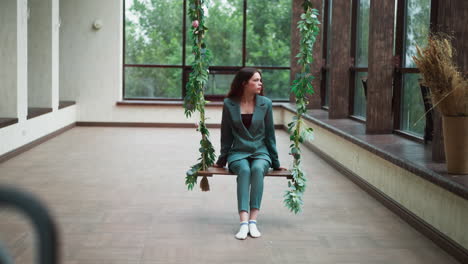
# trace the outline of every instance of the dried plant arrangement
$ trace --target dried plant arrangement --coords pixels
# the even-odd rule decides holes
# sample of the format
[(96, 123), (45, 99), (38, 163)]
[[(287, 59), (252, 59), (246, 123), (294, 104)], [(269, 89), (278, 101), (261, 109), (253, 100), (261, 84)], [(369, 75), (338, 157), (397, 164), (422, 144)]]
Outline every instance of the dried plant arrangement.
[(413, 56), (413, 59), (420, 71), (423, 78), (422, 84), (429, 87), (433, 106), (441, 112), (445, 116), (468, 116), (468, 81), (458, 69), (454, 63), (453, 59), (456, 53), (451, 43), (452, 38), (446, 34), (440, 33), (434, 33), (429, 37), (427, 46), (423, 48), (417, 46), (417, 56)]

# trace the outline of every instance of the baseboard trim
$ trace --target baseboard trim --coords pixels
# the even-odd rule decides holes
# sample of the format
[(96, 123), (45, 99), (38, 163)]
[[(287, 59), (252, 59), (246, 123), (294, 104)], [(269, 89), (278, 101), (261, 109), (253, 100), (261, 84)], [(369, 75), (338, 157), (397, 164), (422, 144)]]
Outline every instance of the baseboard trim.
[(462, 263), (468, 263), (468, 250), (447, 236), (407, 209), (403, 207), (397, 202), (375, 187), (370, 184), (325, 153), (310, 143), (305, 143), (304, 145), (345, 176), (375, 199), (410, 225), (456, 259)]
[(2, 155), (0, 155), (0, 163), (4, 162), (29, 150), (38, 145), (67, 131), (74, 127), (75, 127), (75, 123), (73, 123), (69, 125), (64, 127), (44, 136), (33, 141), (13, 150)]
[[(76, 122), (77, 127), (78, 126), (99, 127), (140, 127), (163, 128), (195, 128), (195, 124), (193, 123), (154, 123), (132, 122)], [(209, 128), (220, 128), (220, 124), (207, 124), (208, 129)]]
[[(131, 122), (76, 122), (77, 127), (78, 126), (101, 127), (141, 127), (164, 128), (194, 128), (196, 127), (194, 123), (153, 123)], [(219, 124), (207, 124), (207, 128), (219, 128), (222, 126)], [(276, 129), (284, 129), (284, 125), (280, 124), (275, 126)]]

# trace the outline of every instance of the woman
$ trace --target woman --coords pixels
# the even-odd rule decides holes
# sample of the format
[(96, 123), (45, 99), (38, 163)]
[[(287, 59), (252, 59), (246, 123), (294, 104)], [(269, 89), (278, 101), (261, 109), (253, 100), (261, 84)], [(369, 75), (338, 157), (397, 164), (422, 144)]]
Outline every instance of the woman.
[(228, 162), (230, 171), (237, 174), (237, 191), (238, 209), (240, 220), (240, 231), (234, 236), (238, 239), (247, 239), (248, 232), (254, 238), (262, 236), (256, 225), (256, 221), (260, 207), (263, 191), (263, 180), (270, 167), (276, 170), (285, 170), (279, 163), (276, 145), (273, 117), (272, 104), (271, 100), (263, 96), (262, 74), (256, 69), (250, 68), (242, 68), (234, 78), (230, 90), (224, 103), (221, 126), (221, 153), (214, 167), (224, 167)]

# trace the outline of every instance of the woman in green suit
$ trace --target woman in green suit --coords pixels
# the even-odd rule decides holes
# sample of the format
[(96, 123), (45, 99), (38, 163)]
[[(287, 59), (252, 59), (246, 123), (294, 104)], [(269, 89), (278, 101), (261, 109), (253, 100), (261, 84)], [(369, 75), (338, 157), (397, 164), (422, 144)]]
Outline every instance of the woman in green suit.
[(237, 174), (237, 190), (238, 210), (241, 222), (239, 232), (234, 236), (238, 239), (246, 239), (249, 232), (252, 237), (260, 237), (261, 235), (257, 228), (256, 221), (260, 207), (263, 191), (263, 180), (270, 167), (276, 170), (285, 170), (279, 163), (277, 152), (271, 100), (263, 96), (262, 76), (259, 70), (252, 68), (242, 68), (234, 78), (230, 90), (224, 103), (221, 126), (221, 153), (214, 167), (224, 167), (228, 162), (230, 171)]

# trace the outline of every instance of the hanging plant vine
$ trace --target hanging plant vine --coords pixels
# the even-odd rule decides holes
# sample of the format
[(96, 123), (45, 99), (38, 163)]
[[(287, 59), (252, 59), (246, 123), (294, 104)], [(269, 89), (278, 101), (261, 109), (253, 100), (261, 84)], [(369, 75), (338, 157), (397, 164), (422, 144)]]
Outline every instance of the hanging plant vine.
[(303, 196), (306, 186), (306, 181), (305, 174), (301, 167), (301, 154), (300, 143), (312, 139), (313, 134), (313, 129), (307, 126), (302, 117), (307, 110), (308, 101), (307, 96), (314, 94), (314, 89), (311, 82), (314, 78), (311, 73), (310, 65), (313, 61), (313, 46), (319, 31), (319, 26), (320, 22), (318, 18), (319, 13), (317, 9), (313, 9), (310, 1), (305, 0), (303, 4), (304, 12), (301, 16), (301, 20), (298, 23), (298, 28), (301, 36), (300, 45), (300, 51), (296, 57), (299, 58), (297, 63), (301, 66), (301, 71), (297, 75), (291, 86), (291, 93), (295, 95), (296, 110), (296, 114), (293, 118), (293, 121), (288, 124), (288, 130), (290, 134), (290, 154), (294, 157), (292, 172), (293, 180), (288, 182), (288, 189), (284, 196), (284, 201), (285, 205), (288, 209), (296, 214), (302, 210), (303, 200)]
[[(209, 132), (206, 126), (205, 106), (206, 102), (204, 98), (204, 90), (208, 80), (209, 74), (209, 66), (211, 55), (210, 51), (207, 49), (204, 41), (205, 35), (208, 29), (205, 25), (204, 14), (203, 8), (205, 0), (189, 0), (188, 14), (192, 22), (189, 34), (192, 41), (192, 53), (194, 57), (192, 68), (186, 88), (186, 95), (184, 99), (185, 117), (191, 117), (197, 110), (199, 113), (199, 121), (197, 129), (201, 134), (200, 149), (199, 147), (200, 156), (198, 163), (192, 166), (187, 172), (185, 182), (189, 190), (192, 190), (197, 182), (198, 172), (201, 170), (206, 170), (209, 166), (213, 165), (216, 157), (214, 148), (209, 139)], [(209, 186), (207, 178), (203, 177), (200, 184), (202, 191), (209, 191)]]

